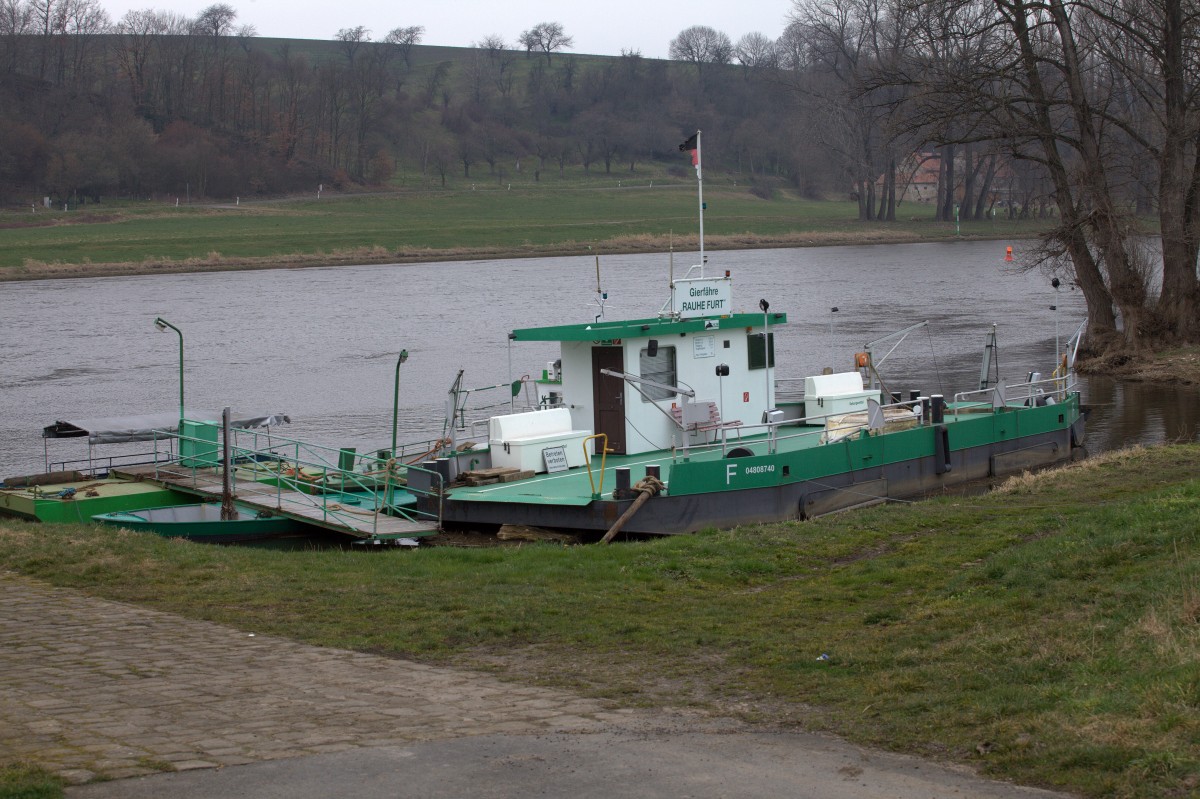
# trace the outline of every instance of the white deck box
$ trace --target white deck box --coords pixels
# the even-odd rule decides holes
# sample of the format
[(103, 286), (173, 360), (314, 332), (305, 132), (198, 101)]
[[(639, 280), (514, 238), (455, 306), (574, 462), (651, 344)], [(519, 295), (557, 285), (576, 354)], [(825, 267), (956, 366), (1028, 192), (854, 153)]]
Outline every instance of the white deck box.
[(492, 467), (512, 467), (524, 471), (547, 472), (543, 451), (550, 448), (563, 446), (569, 468), (586, 465), (590, 460), (592, 444), (588, 441), (588, 452), (584, 451), (583, 442), (593, 431), (572, 429), (571, 412), (566, 407), (491, 417), (489, 421), (489, 443)]
[(857, 371), (825, 375), (813, 376), (805, 378), (805, 416), (810, 417), (866, 411), (868, 399), (880, 400), (880, 390), (864, 390), (862, 377)]

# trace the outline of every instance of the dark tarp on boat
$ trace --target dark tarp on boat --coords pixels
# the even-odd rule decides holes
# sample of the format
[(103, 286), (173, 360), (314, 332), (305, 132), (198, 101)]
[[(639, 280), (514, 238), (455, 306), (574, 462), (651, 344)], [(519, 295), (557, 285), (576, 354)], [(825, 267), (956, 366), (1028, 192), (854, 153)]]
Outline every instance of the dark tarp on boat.
[[(69, 438), (87, 436), (90, 444), (104, 444), (154, 440), (157, 434), (177, 432), (179, 421), (178, 411), (130, 416), (57, 421), (43, 429), (43, 438)], [(290, 417), (283, 414), (243, 413), (231, 411), (231, 425), (236, 428), (248, 428), (270, 426), (290, 422)], [(187, 409), (186, 420), (221, 424), (222, 411)]]

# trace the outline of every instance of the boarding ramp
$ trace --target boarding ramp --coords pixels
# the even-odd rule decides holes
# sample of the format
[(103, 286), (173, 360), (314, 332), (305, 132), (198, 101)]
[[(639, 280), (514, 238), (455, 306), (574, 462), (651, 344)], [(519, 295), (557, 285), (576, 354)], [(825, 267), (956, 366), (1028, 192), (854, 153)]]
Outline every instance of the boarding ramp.
[[(257, 431), (234, 429), (231, 434), (229, 475), (232, 493), (238, 504), (361, 539), (383, 541), (432, 535), (441, 529), (442, 476), (381, 451), (373, 455), (361, 455), (352, 449), (335, 449)], [(214, 425), (185, 425), (181, 435), (163, 431), (160, 446), (157, 438), (151, 463), (113, 467), (114, 476), (148, 481), (207, 500), (220, 501), (223, 495), (224, 471), (219, 427)], [(432, 487), (423, 491), (407, 487), (410, 472), (428, 472), (418, 483)], [(428, 442), (425, 453), (437, 450), (439, 442)], [(437, 509), (432, 512), (417, 507)]]

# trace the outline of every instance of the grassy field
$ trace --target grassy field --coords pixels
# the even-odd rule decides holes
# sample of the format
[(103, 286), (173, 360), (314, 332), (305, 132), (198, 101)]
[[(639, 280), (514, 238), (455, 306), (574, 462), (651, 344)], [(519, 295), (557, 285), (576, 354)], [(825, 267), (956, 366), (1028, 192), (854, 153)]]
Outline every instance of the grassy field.
[[(0, 279), (194, 269), (491, 257), (567, 253), (665, 251), (672, 241), (679, 249), (695, 249), (698, 214), (694, 181), (650, 186), (647, 178), (637, 185), (615, 178), (502, 188), (493, 184), (461, 185), (449, 190), (409, 190), (379, 195), (313, 198), (208, 206), (175, 206), (171, 203), (97, 204), (70, 211), (7, 212), (0, 215)], [(705, 243), (711, 249), (936, 239), (956, 236), (955, 225), (931, 221), (929, 207), (908, 210), (920, 218), (893, 223), (859, 223), (855, 203), (806, 201), (781, 191), (768, 201), (726, 181), (706, 188)], [(975, 237), (1028, 236), (1037, 232), (1037, 224), (1002, 221), (963, 224), (961, 234)]]
[(1182, 445), (1112, 454), (1053, 473), (1021, 478), (986, 496), (896, 505), (820, 519), (610, 546), (295, 552), (209, 547), (86, 527), (0, 523), (0, 567), (109, 598), (321, 644), (474, 667), (640, 706), (691, 705), (768, 724), (831, 731), (857, 742), (973, 765), (988, 774), (1098, 797), (1194, 796), (1200, 781), (1200, 445)]

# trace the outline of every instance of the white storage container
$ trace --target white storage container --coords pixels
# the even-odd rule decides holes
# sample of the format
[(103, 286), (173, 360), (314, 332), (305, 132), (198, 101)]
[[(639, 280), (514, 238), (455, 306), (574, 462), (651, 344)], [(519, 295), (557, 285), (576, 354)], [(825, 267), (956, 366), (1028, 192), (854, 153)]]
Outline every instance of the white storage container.
[(868, 399), (880, 400), (881, 391), (864, 389), (861, 375), (857, 371), (825, 375), (812, 376), (805, 379), (805, 416), (810, 417), (866, 411)]
[(513, 467), (523, 471), (547, 472), (543, 450), (562, 446), (564, 450), (568, 467), (584, 466), (590, 459), (590, 452), (584, 453), (583, 440), (592, 434), (590, 430), (573, 430), (570, 410), (563, 408), (552, 409), (492, 417), (489, 421), (489, 446), (492, 467)]

